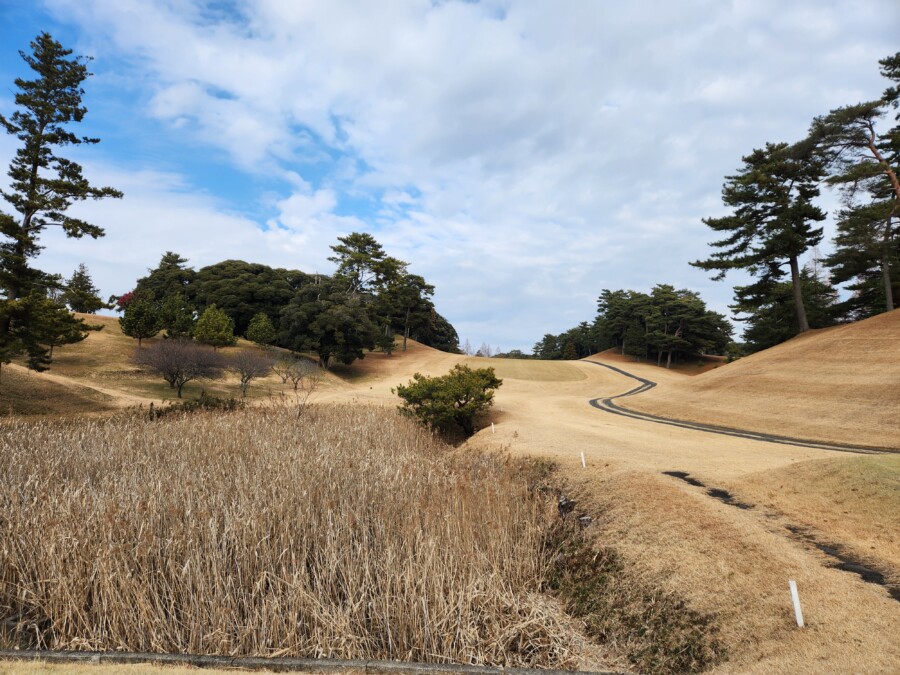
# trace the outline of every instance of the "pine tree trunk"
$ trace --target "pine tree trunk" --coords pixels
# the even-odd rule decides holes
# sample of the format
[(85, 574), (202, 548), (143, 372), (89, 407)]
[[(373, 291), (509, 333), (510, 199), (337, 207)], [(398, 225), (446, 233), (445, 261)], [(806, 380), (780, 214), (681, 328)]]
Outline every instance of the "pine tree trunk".
[(894, 305), (892, 287), (889, 265), (889, 261), (886, 254), (882, 261), (882, 273), (885, 295), (886, 311), (890, 312), (894, 309)]
[(410, 309), (408, 307), (407, 309), (404, 329), (403, 342), (403, 347), (402, 345), (403, 352), (407, 352), (407, 342), (409, 334)]
[(670, 369), (671, 368), (672, 358), (672, 353), (671, 348), (668, 352), (666, 369)]
[(799, 330), (800, 334), (809, 330), (809, 326), (803, 301), (800, 279), (800, 271), (797, 256), (790, 256), (790, 265), (793, 294)]
[[(12, 276), (5, 289), (6, 300), (10, 303), (18, 299), (23, 290), (16, 279), (15, 272)], [(0, 319), (0, 338), (6, 338), (10, 333), (12, 318), (8, 312), (4, 312)], [(13, 257), (18, 258), (25, 259), (24, 243), (25, 236), (15, 244)], [(27, 234), (27, 225), (30, 221), (30, 216), (26, 216), (22, 230), (23, 234)]]
[(885, 293), (886, 311), (890, 312), (894, 309), (894, 305), (890, 271), (889, 253), (890, 241), (890, 236), (892, 232), (892, 220), (890, 216), (885, 223), (884, 242), (882, 257), (882, 274)]

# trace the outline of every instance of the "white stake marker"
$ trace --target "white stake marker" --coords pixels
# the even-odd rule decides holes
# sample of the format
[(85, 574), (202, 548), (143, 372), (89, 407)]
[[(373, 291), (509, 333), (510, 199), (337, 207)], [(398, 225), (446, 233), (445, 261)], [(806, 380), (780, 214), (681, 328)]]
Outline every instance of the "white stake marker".
[(789, 580), (789, 586), (790, 590), (797, 624), (800, 628), (804, 627), (804, 622), (799, 597), (797, 586), (795, 580)]
[(581, 455), (581, 461), (583, 468), (586, 468), (586, 462), (584, 453), (582, 450)]
[(492, 423), (492, 434), (496, 433), (495, 432), (495, 426), (493, 422)]

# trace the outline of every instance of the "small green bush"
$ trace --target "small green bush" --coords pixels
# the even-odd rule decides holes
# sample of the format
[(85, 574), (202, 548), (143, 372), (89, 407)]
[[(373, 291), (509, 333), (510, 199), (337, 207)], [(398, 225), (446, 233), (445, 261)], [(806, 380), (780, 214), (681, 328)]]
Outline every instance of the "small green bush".
[(473, 369), (458, 363), (447, 375), (433, 377), (427, 377), (417, 373), (407, 385), (399, 385), (393, 390), (404, 402), (400, 407), (401, 412), (417, 418), (435, 429), (444, 429), (449, 425), (458, 425), (467, 436), (475, 432), (475, 417), (493, 404), (493, 392), (502, 385), (502, 380), (496, 377), (494, 368)]
[(198, 399), (181, 401), (163, 406), (156, 407), (151, 403), (149, 411), (150, 419), (158, 419), (168, 415), (209, 411), (231, 412), (244, 409), (246, 404), (241, 400), (232, 397), (227, 399), (207, 395), (204, 391)]

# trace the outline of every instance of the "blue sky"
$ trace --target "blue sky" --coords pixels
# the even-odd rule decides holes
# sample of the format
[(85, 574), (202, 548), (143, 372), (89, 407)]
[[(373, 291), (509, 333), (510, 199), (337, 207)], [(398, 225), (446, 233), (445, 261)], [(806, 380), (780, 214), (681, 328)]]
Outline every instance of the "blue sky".
[[(898, 50), (900, 7), (894, 0), (851, 2), (745, 0), (673, 3), (388, 1), (382, 2), (203, 2), (148, 0), (50, 0), (0, 3), (0, 112), (11, 113), (14, 77), (28, 74), (17, 52), (44, 29), (77, 53), (94, 56), (84, 98), (89, 111), (83, 131), (101, 137), (101, 144), (75, 152), (92, 182), (118, 187), (127, 194), (122, 201), (79, 205), (79, 212), (108, 231), (101, 241), (73, 241), (48, 231), (41, 267), (67, 275), (84, 261), (105, 295), (124, 292), (168, 250), (178, 251), (198, 267), (229, 258), (329, 273), (329, 247), (339, 235), (365, 230), (437, 287), (436, 305), (470, 343), (528, 350), (546, 331), (555, 333), (594, 317), (596, 299), (603, 288), (648, 290), (658, 282), (698, 290), (713, 308), (726, 313), (736, 276), (716, 283), (687, 262), (707, 255), (711, 234), (700, 219), (724, 213), (719, 194), (723, 179), (739, 167), (741, 157), (768, 141), (796, 141), (814, 117), (840, 105), (878, 97), (885, 87), (876, 61)], [(14, 138), (0, 137), (0, 161), (5, 165), (15, 150)]]

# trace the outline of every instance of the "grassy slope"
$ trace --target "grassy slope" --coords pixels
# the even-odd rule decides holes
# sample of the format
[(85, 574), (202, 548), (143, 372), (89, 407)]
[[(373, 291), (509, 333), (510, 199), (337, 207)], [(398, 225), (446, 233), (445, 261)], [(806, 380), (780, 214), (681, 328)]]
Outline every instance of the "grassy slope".
[(886, 571), (893, 582), (900, 585), (900, 534), (897, 527), (897, 515), (900, 511), (900, 455), (836, 458), (802, 462), (787, 467), (752, 474), (726, 484), (743, 499), (774, 509), (790, 518), (793, 522), (804, 526), (843, 546), (859, 558), (871, 561)]
[(3, 366), (0, 387), (0, 416), (19, 415), (59, 415), (80, 414), (106, 411), (114, 408), (114, 399), (107, 394), (73, 383), (61, 383), (15, 365)]
[(676, 418), (819, 440), (900, 448), (900, 309), (858, 323), (810, 332), (785, 343), (688, 380), (663, 383), (651, 392), (627, 400), (626, 407)]
[[(116, 317), (79, 315), (90, 324), (103, 326), (102, 330), (91, 332), (84, 341), (55, 350), (52, 366), (47, 374), (28, 373), (28, 387), (22, 385), (23, 374), (6, 377), (14, 369), (4, 369), (3, 384), (0, 388), (0, 414), (58, 414), (108, 410), (124, 406), (178, 399), (175, 393), (160, 377), (143, 372), (132, 363), (132, 356), (137, 348), (137, 341), (122, 334)], [(235, 397), (240, 395), (238, 382), (233, 373), (221, 380), (188, 382), (183, 391), (184, 398), (196, 398), (202, 392), (221, 397)], [(247, 396), (255, 400), (290, 392), (275, 375), (252, 381)], [(238, 349), (251, 348), (251, 344), (239, 339), (238, 346), (221, 350), (226, 355)], [(341, 383), (337, 378), (329, 378), (325, 386), (339, 387)], [(146, 345), (162, 339), (158, 337), (142, 342)]]

